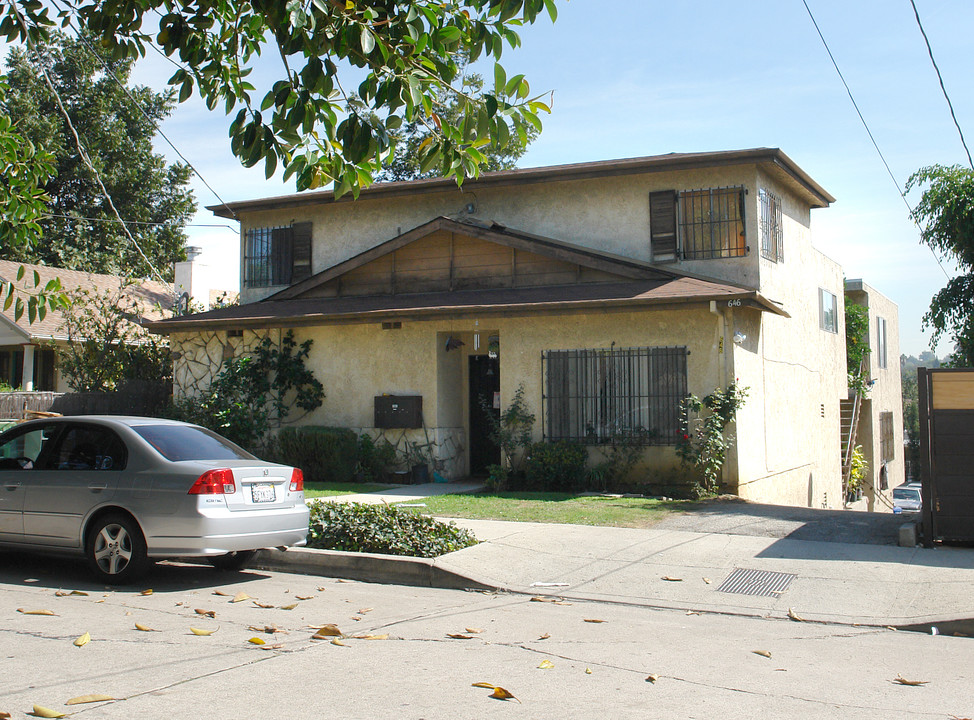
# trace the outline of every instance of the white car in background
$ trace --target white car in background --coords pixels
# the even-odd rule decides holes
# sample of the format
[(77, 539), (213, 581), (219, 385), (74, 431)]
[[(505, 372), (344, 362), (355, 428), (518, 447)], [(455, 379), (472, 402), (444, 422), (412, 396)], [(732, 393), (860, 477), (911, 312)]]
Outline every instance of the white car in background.
[(155, 559), (184, 556), (204, 557), (220, 569), (241, 569), (260, 548), (305, 545), (310, 515), (304, 499), (302, 470), (262, 461), (208, 429), (180, 422), (153, 418), (110, 416), (78, 416), (41, 419), (22, 423), (0, 434), (0, 546), (84, 555), (96, 577), (107, 583), (126, 583), (139, 577)]
[(921, 485), (918, 483), (908, 483), (893, 489), (893, 498), (894, 508), (898, 508), (902, 511), (907, 512), (919, 512), (922, 506)]

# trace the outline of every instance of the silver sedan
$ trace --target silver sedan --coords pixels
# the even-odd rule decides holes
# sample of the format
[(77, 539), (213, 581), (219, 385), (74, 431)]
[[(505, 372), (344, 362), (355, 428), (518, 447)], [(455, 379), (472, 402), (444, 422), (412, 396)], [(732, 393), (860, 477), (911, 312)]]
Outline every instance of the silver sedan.
[(125, 583), (143, 574), (153, 559), (180, 556), (207, 557), (217, 568), (240, 569), (260, 548), (305, 545), (307, 537), (309, 513), (304, 499), (302, 470), (260, 460), (224, 438), (202, 427), (170, 420), (114, 416), (80, 416), (32, 420), (0, 433), (0, 546), (83, 554), (97, 577), (109, 583)]

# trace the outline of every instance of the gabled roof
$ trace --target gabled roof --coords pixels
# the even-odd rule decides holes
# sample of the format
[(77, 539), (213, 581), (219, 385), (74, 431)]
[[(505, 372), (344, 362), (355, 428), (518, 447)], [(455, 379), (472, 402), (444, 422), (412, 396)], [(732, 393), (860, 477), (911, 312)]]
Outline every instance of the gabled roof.
[[(262, 301), (146, 323), (150, 331), (164, 333), (207, 329), (288, 327), (442, 317), (460, 318), (470, 315), (494, 314), (520, 316), (577, 311), (635, 310), (652, 306), (680, 306), (720, 300), (788, 317), (787, 312), (751, 288), (665, 269), (648, 263), (521, 232), (495, 224), (453, 220), (440, 217), (321, 272)], [(313, 296), (315, 288), (442, 229), (594, 269), (619, 278), (613, 281), (522, 287), (504, 287), (363, 295)]]
[[(753, 164), (758, 165), (790, 187), (813, 207), (826, 207), (836, 200), (779, 148), (755, 148), (742, 150), (689, 153), (673, 153), (651, 156), (490, 172), (464, 180), (463, 188), (475, 190), (481, 188), (524, 185), (565, 180), (573, 180)], [(282, 196), (226, 203), (206, 207), (218, 216), (233, 219), (240, 213), (352, 201), (349, 195), (336, 199), (332, 190), (304, 192)], [(455, 178), (434, 178), (399, 182), (377, 183), (361, 191), (358, 202), (372, 198), (400, 197), (458, 190)]]
[[(66, 292), (85, 290), (92, 292), (104, 293), (118, 290), (125, 279), (115, 275), (91, 273), (47, 266), (21, 263), (13, 261), (0, 260), (0, 282), (12, 282), (19, 287), (24, 286), (16, 280), (20, 268), (24, 267), (26, 271), (25, 278), (33, 286), (33, 273), (37, 273), (42, 287), (55, 278), (60, 278), (62, 289)], [(171, 307), (173, 302), (172, 290), (161, 282), (143, 280), (126, 288), (126, 294), (134, 298), (143, 312), (143, 317), (150, 320), (162, 319), (167, 313), (161, 309)], [(64, 316), (62, 310), (48, 310), (44, 318), (29, 324), (26, 312), (19, 320), (15, 320), (14, 305), (1, 313), (5, 321), (19, 329), (26, 341), (60, 339), (67, 339), (60, 329)]]
[(462, 220), (439, 217), (376, 246), (274, 294), (265, 300), (280, 300), (297, 298), (308, 291), (335, 278), (420, 239), (442, 230), (453, 232), (536, 254), (633, 279), (666, 279), (676, 277), (677, 273), (662, 269), (649, 263), (552, 239), (515, 230), (496, 223), (468, 219)]

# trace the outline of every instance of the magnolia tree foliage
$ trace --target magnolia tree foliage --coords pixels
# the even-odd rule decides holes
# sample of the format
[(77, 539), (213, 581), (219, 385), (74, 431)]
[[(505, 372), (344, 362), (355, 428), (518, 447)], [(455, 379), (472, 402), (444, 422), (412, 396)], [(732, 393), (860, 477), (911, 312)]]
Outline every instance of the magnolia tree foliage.
[(959, 274), (932, 298), (929, 308), (923, 319), (924, 325), (933, 329), (931, 344), (935, 345), (944, 333), (952, 338), (955, 346), (954, 353), (944, 364), (956, 366), (974, 366), (974, 170), (956, 166), (947, 167), (935, 165), (920, 169), (908, 179), (907, 189), (922, 188), (922, 195), (913, 212), (913, 217), (921, 227), (921, 240), (941, 255), (951, 259), (956, 263)]

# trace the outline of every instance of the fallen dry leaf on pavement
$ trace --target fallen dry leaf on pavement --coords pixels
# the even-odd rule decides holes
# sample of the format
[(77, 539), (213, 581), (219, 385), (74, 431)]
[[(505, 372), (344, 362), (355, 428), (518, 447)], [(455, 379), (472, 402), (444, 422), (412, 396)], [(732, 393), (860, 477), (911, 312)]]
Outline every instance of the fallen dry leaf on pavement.
[(88, 694), (72, 698), (65, 702), (65, 705), (71, 705), (92, 703), (116, 700), (114, 697), (102, 694)]
[(261, 646), (260, 647), (261, 650), (274, 650), (283, 648), (285, 646), (281, 643), (276, 643), (274, 644), (269, 644)]
[(85, 645), (91, 640), (90, 633), (86, 632), (74, 640), (73, 643), (76, 647), (81, 647)]
[(545, 632), (543, 635), (539, 636), (538, 640), (545, 640), (551, 638), (550, 633)]
[(307, 596), (301, 596), (295, 595), (296, 599), (302, 601), (310, 600), (314, 598), (316, 596), (311, 595)]
[(502, 700), (515, 700), (520, 704), (520, 700), (507, 690), (504, 688), (499, 686), (495, 686), (492, 693), (489, 697)]
[(219, 628), (213, 630), (199, 629), (201, 628), (190, 627), (191, 633), (198, 636), (209, 636), (215, 633)]
[(11, 717), (10, 713), (2, 711), (0, 711), (0, 720), (9, 720)]
[(662, 580), (670, 582), (682, 582), (683, 580), (684, 579), (676, 577), (668, 576), (662, 576)]
[(138, 594), (145, 596), (152, 595), (154, 591), (152, 590), (154, 589), (147, 589), (142, 591)]
[(791, 620), (798, 622), (805, 622), (805, 619), (800, 616), (796, 613), (792, 607), (789, 607), (787, 615)]
[(551, 660), (545, 659), (539, 664), (538, 668), (546, 670), (555, 668), (555, 665)]
[(453, 639), (473, 639), (472, 635), (468, 635), (459, 633), (447, 633), (446, 636)]
[(357, 611), (360, 614), (366, 614), (372, 611), (374, 609), (370, 607), (368, 608), (362, 608)]
[(342, 636), (342, 633), (336, 625), (332, 624), (327, 624), (317, 628), (316, 632), (312, 637), (312, 639), (322, 639), (330, 637), (338, 637)]
[(651, 683), (651, 684), (655, 684), (658, 679), (658, 675), (656, 674), (651, 674), (646, 677), (645, 681)]
[(708, 577), (703, 577), (702, 579), (706, 584), (710, 584), (712, 583), (711, 579), (707, 578)]
[(274, 625), (264, 625), (262, 626), (249, 626), (248, 629), (252, 631), (270, 633), (285, 632)]
[(198, 608), (193, 611), (199, 615), (208, 617), (215, 618), (216, 612), (212, 610), (207, 610)]
[(686, 610), (686, 615), (690, 616), (695, 615), (700, 615), (701, 613), (697, 611), (690, 610)]
[(930, 681), (909, 680), (905, 678), (898, 674), (896, 678), (892, 682), (903, 685), (910, 686), (921, 686), (926, 684)]
[(159, 631), (139, 623), (135, 623), (135, 629), (139, 631), (146, 632), (159, 632)]
[(236, 594), (230, 601), (232, 603), (238, 603), (252, 598), (249, 595), (241, 591)]
[(601, 619), (596, 619), (586, 618), (582, 621), (589, 623), (604, 623), (605, 621)]
[(465, 627), (465, 632), (474, 634), (478, 634), (483, 632), (483, 628), (475, 628), (467, 627), (466, 629)]
[(589, 668), (585, 668), (585, 674), (592, 674), (592, 670)]
[[(264, 609), (271, 609), (276, 607), (273, 604), (267, 603), (262, 603), (254, 600), (253, 605), (256, 607)], [(232, 602), (236, 602), (235, 600)]]
[(266, 641), (258, 637), (253, 637), (248, 640), (249, 643), (256, 645), (265, 645)]
[(327, 589), (323, 586), (320, 586), (315, 589), (319, 592), (323, 592)]
[(231, 594), (230, 593), (223, 591), (219, 590), (215, 590), (212, 594), (214, 595), (221, 596), (228, 596)]
[(756, 654), (770, 659), (772, 656), (770, 652), (765, 650), (752, 650), (751, 653)]
[(385, 640), (389, 638), (389, 634), (365, 634), (363, 635), (356, 635), (352, 636), (351, 635), (352, 639), (371, 640)]
[(90, 595), (86, 592), (75, 590), (69, 592), (60, 590), (55, 592), (55, 597), (78, 596), (87, 596)]
[(37, 717), (46, 718), (60, 718), (65, 717), (65, 713), (61, 713), (46, 707), (34, 704), (32, 713), (27, 713)]
[(330, 641), (332, 645), (343, 646), (343, 647), (347, 646), (347, 644), (338, 638), (334, 638), (334, 639)]
[(291, 610), (295, 609), (298, 605), (296, 602), (295, 604), (291, 604), (283, 606), (280, 606), (280, 609), (285, 610)]
[(57, 614), (50, 610), (42, 609), (29, 610), (22, 608), (18, 608), (17, 612), (27, 615), (54, 616)]

